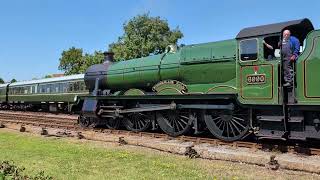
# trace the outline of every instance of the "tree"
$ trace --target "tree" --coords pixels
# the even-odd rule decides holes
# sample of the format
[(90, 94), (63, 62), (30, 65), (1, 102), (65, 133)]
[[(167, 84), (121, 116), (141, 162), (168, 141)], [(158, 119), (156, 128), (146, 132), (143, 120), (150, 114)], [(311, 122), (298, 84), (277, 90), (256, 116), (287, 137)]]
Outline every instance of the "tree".
[(18, 81), (16, 79), (12, 79), (10, 82), (10, 83), (14, 83)]
[(139, 15), (133, 18), (123, 25), (124, 33), (121, 37), (118, 38), (118, 41), (109, 45), (109, 50), (115, 53), (115, 60), (119, 60), (136, 58), (148, 56), (151, 54), (159, 54), (164, 52), (166, 47), (170, 44), (176, 44), (178, 40), (184, 36), (178, 27), (172, 30), (170, 29), (167, 21), (162, 19), (159, 17), (150, 17), (149, 14), (142, 14), (144, 15)]
[(0, 84), (4, 84), (5, 82), (1, 77), (0, 80)]
[(103, 52), (99, 51), (95, 51), (93, 54), (89, 54), (87, 53), (82, 57), (84, 58), (82, 58), (84, 62), (80, 70), (80, 73), (84, 73), (88, 68), (89, 67), (95, 64), (100, 64), (104, 62), (104, 56)]
[(72, 47), (67, 50), (64, 50), (61, 55), (61, 58), (59, 59), (60, 63), (59, 66), (59, 70), (64, 70), (66, 75), (76, 74), (79, 73), (80, 70), (83, 64), (83, 57), (82, 59), (83, 54), (83, 50), (79, 48)]
[(92, 54), (86, 53), (83, 56), (83, 50), (79, 48), (72, 47), (67, 50), (63, 51), (59, 60), (60, 62), (59, 69), (65, 71), (65, 75), (77, 74), (84, 73), (87, 69), (90, 66), (94, 64), (98, 64), (102, 63), (104, 59), (104, 54), (100, 51), (96, 51)]

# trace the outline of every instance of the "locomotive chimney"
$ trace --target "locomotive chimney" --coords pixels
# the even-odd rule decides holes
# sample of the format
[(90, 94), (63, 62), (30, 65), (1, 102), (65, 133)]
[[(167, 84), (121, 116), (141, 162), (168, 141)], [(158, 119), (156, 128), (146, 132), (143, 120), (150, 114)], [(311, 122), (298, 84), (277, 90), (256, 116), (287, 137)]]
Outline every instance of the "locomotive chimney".
[(107, 52), (107, 51), (103, 53), (104, 55), (104, 63), (112, 63), (114, 60), (114, 53), (112, 52)]

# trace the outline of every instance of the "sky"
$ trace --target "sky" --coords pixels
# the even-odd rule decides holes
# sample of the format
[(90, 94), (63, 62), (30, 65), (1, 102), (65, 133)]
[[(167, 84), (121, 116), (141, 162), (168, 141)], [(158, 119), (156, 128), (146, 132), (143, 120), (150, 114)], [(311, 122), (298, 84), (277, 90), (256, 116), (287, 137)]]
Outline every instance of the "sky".
[(7, 81), (14, 78), (20, 81), (43, 77), (48, 74), (61, 73), (58, 69), (59, 61), (62, 51), (74, 47), (81, 48), (87, 53), (92, 53), (96, 50), (106, 51), (109, 44), (116, 41), (123, 33), (122, 24), (138, 14), (148, 13), (152, 16), (158, 16), (167, 20), (171, 28), (179, 27), (185, 36), (178, 43), (193, 44), (234, 38), (242, 28), (304, 18), (308, 18), (312, 21), (315, 28), (319, 30), (320, 22), (320, 0), (269, 0), (265, 1), (255, 0), (151, 0), (118, 0), (114, 1), (100, 0), (0, 0), (0, 77)]

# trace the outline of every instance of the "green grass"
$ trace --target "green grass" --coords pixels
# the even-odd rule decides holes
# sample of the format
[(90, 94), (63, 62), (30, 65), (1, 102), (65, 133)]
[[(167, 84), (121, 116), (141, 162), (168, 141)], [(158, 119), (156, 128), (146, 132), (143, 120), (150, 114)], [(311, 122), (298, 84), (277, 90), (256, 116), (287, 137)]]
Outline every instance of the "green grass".
[(94, 144), (77, 142), (65, 139), (46, 138), (6, 132), (0, 132), (0, 160), (13, 160), (17, 165), (26, 167), (26, 173), (34, 174), (39, 171), (43, 170), (47, 174), (52, 176), (56, 179), (207, 179), (211, 178), (209, 174), (195, 165), (194, 161), (183, 157), (173, 156), (167, 156), (153, 153), (139, 152), (135, 152), (131, 150), (120, 149), (116, 147), (111, 148), (94, 145)]
[(200, 159), (190, 159), (186, 157), (168, 154), (137, 147), (119, 146), (98, 142), (70, 139), (48, 138), (36, 136), (25, 133), (21, 133), (0, 129), (0, 161), (8, 160), (12, 160), (17, 166), (26, 168), (25, 172), (29, 175), (34, 175), (41, 171), (45, 171), (45, 174), (54, 177), (54, 179), (100, 179), (192, 179), (272, 179), (320, 179), (320, 176), (312, 174), (290, 171), (278, 170), (280, 171), (272, 171), (265, 168), (251, 165), (220, 161), (212, 161)]

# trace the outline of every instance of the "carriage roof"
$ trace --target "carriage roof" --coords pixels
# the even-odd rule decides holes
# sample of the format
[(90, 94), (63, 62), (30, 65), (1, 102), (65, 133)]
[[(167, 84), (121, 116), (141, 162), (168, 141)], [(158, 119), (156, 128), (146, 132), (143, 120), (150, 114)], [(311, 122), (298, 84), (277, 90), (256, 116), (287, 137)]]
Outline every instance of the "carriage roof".
[(35, 80), (27, 81), (23, 81), (10, 84), (10, 86), (17, 86), (33, 84), (48, 83), (58, 82), (63, 81), (61, 82), (66, 81), (70, 81), (84, 79), (84, 74), (78, 74), (76, 75), (65, 76), (63, 77), (50, 78)]

